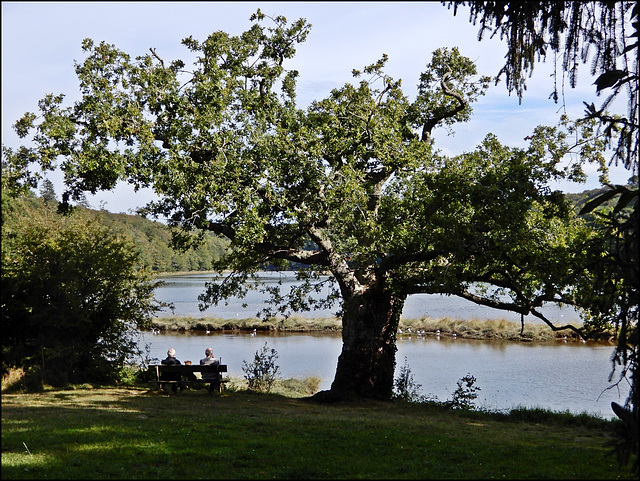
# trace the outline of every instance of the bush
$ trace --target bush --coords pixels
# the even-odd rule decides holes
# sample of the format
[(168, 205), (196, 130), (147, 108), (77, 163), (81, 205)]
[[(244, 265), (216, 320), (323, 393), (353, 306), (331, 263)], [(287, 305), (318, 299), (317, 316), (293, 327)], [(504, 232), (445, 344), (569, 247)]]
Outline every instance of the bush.
[(394, 388), (393, 399), (409, 402), (419, 403), (427, 401), (427, 398), (420, 394), (421, 384), (415, 382), (409, 366), (407, 362), (407, 358), (405, 356), (405, 363), (400, 369), (400, 373), (399, 377), (395, 379)]
[(68, 216), (57, 215), (53, 210), (38, 208), (37, 200), (30, 201), (35, 207), (23, 200), (10, 199), (14, 208), (3, 212), (2, 241), (2, 281), (3, 369), (12, 366), (23, 367), (37, 389), (42, 383), (54, 386), (83, 383), (109, 383), (118, 379), (123, 367), (140, 352), (136, 340), (137, 330), (150, 327), (152, 316), (159, 308), (154, 299), (154, 284), (148, 272), (140, 268), (138, 252), (129, 240), (116, 234), (81, 212)]
[(476, 378), (468, 374), (457, 382), (457, 388), (453, 395), (453, 399), (447, 403), (453, 409), (462, 409), (471, 410), (475, 409), (475, 400), (478, 396), (476, 392), (481, 390), (479, 387), (475, 386)]
[(25, 370), (21, 367), (16, 368), (14, 367), (8, 368), (7, 367), (5, 371), (2, 376), (2, 392), (10, 392), (16, 389), (16, 386), (18, 386), (22, 383), (25, 376)]
[(280, 367), (274, 363), (278, 356), (276, 349), (269, 349), (266, 342), (261, 351), (256, 351), (253, 363), (248, 363), (244, 359), (242, 369), (248, 382), (249, 389), (261, 392), (269, 392), (278, 377)]

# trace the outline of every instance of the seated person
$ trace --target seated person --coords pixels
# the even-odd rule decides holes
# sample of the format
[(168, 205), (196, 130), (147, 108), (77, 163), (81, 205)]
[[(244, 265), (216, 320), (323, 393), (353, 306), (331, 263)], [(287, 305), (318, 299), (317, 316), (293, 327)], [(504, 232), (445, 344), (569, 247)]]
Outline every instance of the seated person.
[[(177, 383), (172, 383), (172, 391), (175, 392), (177, 391), (178, 387), (182, 390), (185, 388), (181, 381), (181, 376), (179, 372), (171, 373), (163, 372), (160, 377), (160, 381), (177, 381)], [(172, 348), (167, 351), (167, 358), (161, 361), (161, 364), (168, 365), (181, 365), (181, 362), (175, 357), (176, 351)], [(164, 389), (164, 384), (160, 386)]]
[[(220, 383), (216, 381), (220, 380), (220, 373), (211, 373), (203, 372), (202, 375), (203, 380), (207, 380), (211, 381), (209, 389), (209, 393), (215, 390), (220, 391)], [(200, 360), (200, 365), (219, 365), (219, 360), (213, 356), (213, 352), (212, 348), (205, 348), (205, 355), (206, 357)]]

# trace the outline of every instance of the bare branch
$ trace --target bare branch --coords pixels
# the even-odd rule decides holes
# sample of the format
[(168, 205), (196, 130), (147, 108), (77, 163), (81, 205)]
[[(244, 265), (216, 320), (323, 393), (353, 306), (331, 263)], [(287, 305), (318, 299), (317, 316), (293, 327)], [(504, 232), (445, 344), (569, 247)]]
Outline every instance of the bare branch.
[(443, 75), (440, 83), (442, 89), (445, 94), (454, 98), (458, 101), (458, 105), (452, 110), (432, 118), (425, 122), (422, 131), (421, 138), (422, 142), (430, 140), (432, 131), (438, 123), (447, 118), (452, 117), (466, 108), (468, 104), (462, 95), (446, 85), (446, 79), (450, 76), (452, 72), (449, 66), (447, 66), (448, 71)]
[(162, 58), (158, 56), (155, 50), (156, 49), (152, 47), (148, 50), (150, 50), (152, 54), (160, 63), (162, 67), (162, 68), (166, 68), (166, 67)]

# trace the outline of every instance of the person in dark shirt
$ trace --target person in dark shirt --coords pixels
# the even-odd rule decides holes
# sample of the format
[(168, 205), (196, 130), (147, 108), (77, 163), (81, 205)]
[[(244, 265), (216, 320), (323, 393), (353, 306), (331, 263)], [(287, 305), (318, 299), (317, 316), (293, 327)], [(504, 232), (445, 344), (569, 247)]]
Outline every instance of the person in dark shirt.
[[(177, 381), (177, 383), (172, 383), (172, 391), (176, 393), (179, 387), (181, 391), (184, 389), (184, 385), (181, 380), (181, 376), (179, 372), (172, 373), (162, 372), (160, 379), (162, 381)], [(175, 357), (176, 353), (175, 349), (172, 348), (167, 351), (167, 358), (161, 361), (161, 364), (168, 365), (181, 365), (181, 362)], [(164, 388), (164, 385), (161, 386)]]

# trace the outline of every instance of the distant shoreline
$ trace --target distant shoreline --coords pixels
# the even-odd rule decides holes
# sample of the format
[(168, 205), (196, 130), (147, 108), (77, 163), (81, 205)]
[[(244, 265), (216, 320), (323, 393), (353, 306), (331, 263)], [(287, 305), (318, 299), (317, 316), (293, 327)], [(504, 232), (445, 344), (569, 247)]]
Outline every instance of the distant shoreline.
[[(566, 340), (581, 341), (578, 335), (569, 329), (554, 331), (546, 325), (526, 323), (523, 330), (520, 324), (506, 320), (459, 320), (446, 318), (436, 319), (426, 317), (421, 319), (401, 319), (398, 331), (398, 337), (415, 336), (422, 336), (493, 340), (505, 340), (525, 342), (540, 342), (558, 340)], [(337, 333), (342, 331), (341, 321), (337, 318), (313, 318), (291, 317), (287, 319), (271, 319), (264, 321), (256, 317), (239, 319), (226, 319), (211, 317), (172, 316), (153, 319), (152, 329), (160, 331), (187, 332), (203, 332), (248, 331)], [(607, 331), (593, 340), (600, 341), (610, 340), (613, 334)]]
[[(479, 319), (463, 320), (446, 317), (434, 319), (426, 316), (418, 319), (401, 318), (397, 337), (416, 336), (427, 336), (489, 340), (506, 340), (524, 342), (541, 342), (559, 340), (581, 341), (580, 337), (570, 329), (555, 331), (542, 322), (525, 322), (524, 330), (520, 323), (504, 319)], [(308, 318), (294, 315), (287, 319), (278, 318), (265, 321), (257, 317), (235, 318), (220, 318), (213, 316), (179, 316), (174, 315), (153, 318), (152, 329), (157, 331), (192, 332), (256, 331), (289, 332), (341, 333), (342, 329), (341, 321), (335, 317), (326, 317)], [(210, 271), (188, 271), (186, 272), (162, 272), (154, 273), (154, 278), (161, 278), (185, 276), (222, 276), (228, 272)], [(594, 341), (610, 341), (614, 332), (609, 331), (599, 335)], [(582, 323), (572, 323), (576, 327), (581, 327)]]
[(223, 275), (225, 272), (213, 271), (176, 271), (172, 272), (153, 272), (152, 275), (154, 278), (165, 277), (177, 276), (198, 275)]

